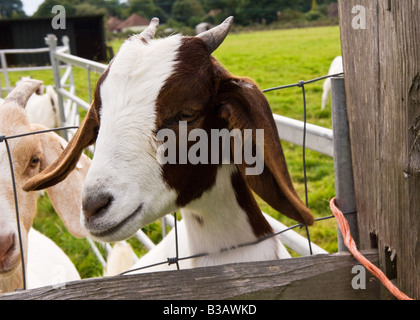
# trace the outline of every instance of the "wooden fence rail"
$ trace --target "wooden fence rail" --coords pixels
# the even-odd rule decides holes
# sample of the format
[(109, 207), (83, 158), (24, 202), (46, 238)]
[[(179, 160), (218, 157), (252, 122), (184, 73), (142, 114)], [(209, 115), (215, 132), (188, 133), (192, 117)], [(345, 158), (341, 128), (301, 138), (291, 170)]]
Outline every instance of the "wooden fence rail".
[[(352, 270), (359, 263), (348, 253), (339, 254), (321, 255), (273, 261), (269, 261), (233, 264), (220, 266), (173, 271), (88, 279), (64, 284), (60, 288), (46, 287), (1, 295), (0, 300), (33, 299), (75, 299), (79, 300), (116, 299), (164, 299), (177, 300), (186, 299), (190, 300), (251, 299), (379, 299), (382, 285), (366, 271), (366, 277)], [(377, 265), (378, 259), (378, 253), (374, 250), (362, 253), (371, 261)], [(353, 289), (352, 282), (359, 283), (363, 281), (366, 285), (366, 289)]]

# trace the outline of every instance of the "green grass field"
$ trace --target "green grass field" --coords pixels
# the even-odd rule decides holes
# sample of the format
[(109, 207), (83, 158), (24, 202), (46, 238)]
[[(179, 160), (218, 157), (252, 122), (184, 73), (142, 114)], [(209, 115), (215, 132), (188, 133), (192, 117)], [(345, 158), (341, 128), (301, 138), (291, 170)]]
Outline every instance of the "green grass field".
[[(317, 28), (265, 31), (241, 33), (231, 33), (219, 49), (214, 54), (231, 73), (252, 78), (264, 89), (314, 78), (326, 75), (333, 58), (341, 54), (339, 27), (319, 27)], [(69, 234), (54, 212), (46, 196), (39, 200), (37, 217), (34, 223), (35, 228), (52, 238), (70, 257), (75, 264), (83, 278), (102, 275), (102, 268), (93, 254), (87, 241), (83, 239), (76, 239)], [(317, 218), (330, 215), (329, 201), (334, 195), (334, 176), (333, 159), (307, 150), (306, 159), (308, 182), (309, 206)], [(274, 113), (303, 121), (303, 110), (302, 95), (300, 87), (271, 92), (266, 94)], [(331, 129), (331, 114), (329, 106), (321, 112), (322, 81), (306, 85), (308, 122)], [(283, 143), (286, 158), (292, 178), (299, 195), (304, 199), (303, 165), (301, 148), (287, 143)], [(337, 251), (335, 220), (332, 219), (316, 223), (310, 230), (311, 240), (330, 252)], [(22, 76), (28, 75), (41, 80), (46, 84), (53, 84), (52, 72), (48, 71), (40, 71), (11, 74), (11, 80), (13, 84)], [(88, 101), (86, 71), (75, 67), (75, 77), (78, 95)], [(262, 209), (287, 225), (294, 225), (295, 222), (286, 218), (258, 199)], [(142, 229), (156, 242), (161, 239), (160, 223), (157, 222)], [(135, 238), (130, 241), (138, 254), (142, 254), (146, 251)], [(110, 43), (116, 53), (122, 41), (115, 40)], [(91, 81), (95, 82), (98, 77), (93, 76)]]

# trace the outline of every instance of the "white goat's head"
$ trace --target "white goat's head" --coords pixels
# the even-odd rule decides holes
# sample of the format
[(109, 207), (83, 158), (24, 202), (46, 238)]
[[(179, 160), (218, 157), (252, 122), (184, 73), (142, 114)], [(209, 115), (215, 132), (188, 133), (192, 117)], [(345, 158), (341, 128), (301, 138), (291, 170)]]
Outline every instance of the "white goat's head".
[[(22, 188), (26, 182), (52, 163), (63, 151), (63, 141), (56, 133), (43, 133), (41, 134), (21, 137), (8, 140), (13, 163), (20, 217), (19, 223), (22, 234), (22, 239), (25, 256), (27, 248), (27, 236), (36, 212), (37, 198), (36, 192), (25, 192)], [(0, 144), (0, 280), (5, 278), (20, 268), (21, 263), (18, 232), (17, 227), (13, 187), (7, 151), (4, 142)], [(79, 237), (85, 236), (86, 232), (80, 225), (81, 193), (83, 183), (91, 161), (84, 155), (82, 161), (82, 168), (73, 171), (66, 180), (46, 190), (54, 207), (71, 233)], [(35, 80), (22, 80), (8, 96), (0, 106), (0, 134), (6, 137), (46, 129), (42, 126), (29, 123), (24, 108), (29, 97), (43, 82)], [(0, 290), (9, 291), (10, 288), (1, 288), (1, 280), (0, 282)], [(17, 288), (22, 285), (17, 284)]]
[[(309, 225), (313, 223), (312, 215), (296, 195), (291, 182), (271, 111), (263, 94), (252, 80), (232, 76), (210, 54), (223, 42), (229, 31), (234, 18), (228, 18), (224, 23), (195, 37), (184, 37), (177, 35), (161, 39), (153, 39), (158, 23), (158, 19), (153, 19), (148, 29), (138, 35), (130, 37), (123, 45), (98, 82), (93, 103), (83, 124), (60, 159), (40, 175), (30, 181), (25, 187), (32, 190), (52, 185), (66, 176), (83, 149), (96, 141), (95, 155), (84, 186), (83, 197), (83, 223), (91, 235), (101, 240), (114, 241), (129, 237), (142, 226), (197, 199), (214, 184), (220, 164), (161, 164), (158, 160), (156, 134), (161, 129), (171, 129), (179, 137), (180, 121), (188, 122), (188, 131), (199, 128), (210, 134), (210, 129), (264, 129), (264, 170), (260, 176), (248, 176), (244, 174), (246, 164), (237, 164), (242, 184), (247, 188), (246, 184), (277, 210), (292, 218)], [(247, 199), (240, 199), (239, 204), (246, 205)], [(192, 148), (189, 141), (187, 148)]]

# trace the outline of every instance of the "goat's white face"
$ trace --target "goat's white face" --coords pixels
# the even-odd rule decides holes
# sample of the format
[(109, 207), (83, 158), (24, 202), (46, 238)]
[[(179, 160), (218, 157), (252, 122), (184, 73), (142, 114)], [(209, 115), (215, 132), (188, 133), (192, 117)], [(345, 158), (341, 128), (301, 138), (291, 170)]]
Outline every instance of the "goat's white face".
[[(82, 221), (84, 225), (94, 237), (111, 241), (127, 237), (135, 232), (142, 226), (155, 220), (161, 216), (161, 212), (168, 212), (175, 209), (176, 192), (170, 190), (162, 177), (162, 169), (156, 158), (156, 145), (154, 132), (156, 131), (156, 101), (159, 93), (168, 76), (171, 75), (176, 62), (177, 52), (181, 37), (175, 36), (165, 39), (150, 41), (147, 45), (139, 40), (126, 41), (121, 48), (110, 66), (107, 76), (101, 84), (99, 93), (101, 98), (100, 125), (93, 162), (84, 185), (83, 197), (85, 214)], [(109, 202), (105, 201), (102, 206), (107, 210), (102, 214), (97, 214), (99, 204), (95, 201), (105, 193), (109, 195)], [(90, 209), (96, 212), (90, 214)]]

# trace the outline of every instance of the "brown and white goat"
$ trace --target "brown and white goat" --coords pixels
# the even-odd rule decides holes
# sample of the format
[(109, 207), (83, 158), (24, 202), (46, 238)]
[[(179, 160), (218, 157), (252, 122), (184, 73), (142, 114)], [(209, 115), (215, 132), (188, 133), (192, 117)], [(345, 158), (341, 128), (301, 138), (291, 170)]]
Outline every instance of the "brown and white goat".
[[(37, 192), (25, 192), (22, 188), (26, 182), (52, 163), (63, 151), (63, 139), (53, 132), (10, 139), (8, 142), (13, 161), (20, 217), (19, 225), (21, 230), (24, 256), (31, 259), (26, 268), (29, 283), (34, 285), (43, 283), (40, 275), (47, 273), (50, 280), (54, 277), (51, 269), (45, 269), (51, 261), (45, 261), (49, 252), (54, 252), (52, 259), (56, 262), (58, 258), (57, 253), (59, 249), (35, 231), (31, 229), (37, 206)], [(0, 146), (0, 292), (12, 291), (23, 287), (23, 281), (19, 239), (17, 228), (13, 188), (8, 156), (4, 141)], [(90, 159), (83, 155), (80, 160), (80, 166), (70, 174), (66, 180), (46, 190), (54, 207), (66, 226), (73, 235), (80, 237), (85, 237), (85, 231), (80, 224), (81, 196), (83, 183), (90, 164)], [(47, 129), (37, 124), (29, 124), (25, 110), (25, 106), (28, 99), (32, 94), (43, 82), (35, 80), (24, 80), (9, 94), (0, 106), (0, 135), (9, 136)], [(36, 260), (28, 251), (28, 245), (30, 252), (39, 252)], [(39, 257), (41, 253), (43, 258)]]
[[(188, 253), (195, 254), (206, 252), (213, 254), (192, 260), (192, 266), (213, 265), (232, 262), (278, 259), (279, 242), (274, 238), (253, 246), (220, 253), (222, 249), (253, 241), (272, 233), (272, 228), (262, 214), (253, 195), (252, 190), (274, 208), (289, 217), (307, 225), (313, 225), (313, 217), (297, 195), (292, 184), (270, 107), (263, 94), (252, 80), (233, 76), (216, 61), (211, 55), (227, 36), (233, 21), (232, 16), (222, 24), (195, 37), (172, 36), (161, 39), (153, 39), (159, 20), (154, 18), (146, 31), (127, 39), (98, 82), (93, 103), (82, 125), (60, 158), (48, 168), (25, 185), (25, 190), (34, 190), (52, 185), (62, 180), (73, 168), (83, 149), (96, 141), (96, 151), (84, 185), (82, 223), (91, 236), (101, 241), (116, 241), (130, 237), (141, 227), (177, 209), (181, 209), (186, 231)], [(160, 144), (157, 140), (157, 131), (170, 128), (179, 137), (180, 121), (186, 122), (189, 134), (195, 129), (205, 130), (209, 136), (212, 129), (264, 129), (264, 141), (262, 146), (253, 141), (254, 148), (263, 148), (265, 170), (259, 175), (246, 175), (247, 163), (231, 164), (180, 164), (160, 163), (157, 155)], [(188, 140), (187, 147), (190, 151), (193, 142)], [(209, 145), (208, 156), (213, 152)]]

